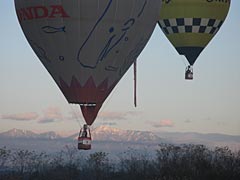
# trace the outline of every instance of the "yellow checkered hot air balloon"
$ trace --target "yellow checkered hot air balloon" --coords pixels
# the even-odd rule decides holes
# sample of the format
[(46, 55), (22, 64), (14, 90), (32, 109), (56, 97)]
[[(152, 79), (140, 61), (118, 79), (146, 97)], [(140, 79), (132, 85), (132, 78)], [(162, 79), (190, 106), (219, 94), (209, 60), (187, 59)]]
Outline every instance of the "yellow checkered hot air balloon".
[(218, 31), (222, 25), (228, 13), (231, 1), (232, 0), (162, 0), (162, 7), (160, 15), (160, 18), (158, 23), (164, 33), (180, 55), (184, 55), (189, 62), (189, 66), (186, 68), (185, 79), (193, 79), (193, 72), (192, 67), (198, 57), (202, 51), (207, 45)]

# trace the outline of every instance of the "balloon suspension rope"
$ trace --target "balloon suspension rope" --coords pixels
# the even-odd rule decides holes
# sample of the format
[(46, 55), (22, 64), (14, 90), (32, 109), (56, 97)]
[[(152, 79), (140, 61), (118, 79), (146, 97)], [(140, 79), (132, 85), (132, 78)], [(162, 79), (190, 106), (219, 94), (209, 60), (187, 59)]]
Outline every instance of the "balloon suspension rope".
[(186, 68), (188, 65), (188, 63), (186, 63), (186, 60), (184, 55), (181, 55), (181, 59), (183, 63), (185, 66)]
[[(80, 124), (82, 124), (79, 117), (78, 113), (76, 113), (76, 110), (74, 110), (73, 106), (70, 105), (70, 107), (74, 117), (73, 118), (75, 119), (81, 129), (82, 125)], [(79, 114), (80, 114), (80, 113), (79, 112)]]
[(134, 106), (137, 107), (137, 63), (135, 60), (134, 65)]

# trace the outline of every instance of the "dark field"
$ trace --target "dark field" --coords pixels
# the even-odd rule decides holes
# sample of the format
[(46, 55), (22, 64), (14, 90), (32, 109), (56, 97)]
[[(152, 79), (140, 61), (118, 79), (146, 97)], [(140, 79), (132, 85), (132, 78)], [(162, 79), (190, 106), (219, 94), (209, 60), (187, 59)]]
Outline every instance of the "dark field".
[(86, 180), (167, 180), (208, 180), (240, 180), (240, 151), (236, 152), (232, 152), (228, 147), (217, 147), (211, 150), (202, 145), (187, 145), (185, 144), (181, 145), (161, 144), (156, 151), (155, 156), (150, 156), (146, 153), (139, 153), (131, 149), (123, 153), (119, 154), (118, 159), (113, 160), (109, 158), (110, 154), (103, 152), (95, 152), (86, 156), (79, 152), (75, 147), (67, 146), (60, 152), (53, 154), (42, 153), (26, 150), (8, 150), (6, 147), (0, 148), (0, 179), (9, 180), (75, 180), (83, 179)]

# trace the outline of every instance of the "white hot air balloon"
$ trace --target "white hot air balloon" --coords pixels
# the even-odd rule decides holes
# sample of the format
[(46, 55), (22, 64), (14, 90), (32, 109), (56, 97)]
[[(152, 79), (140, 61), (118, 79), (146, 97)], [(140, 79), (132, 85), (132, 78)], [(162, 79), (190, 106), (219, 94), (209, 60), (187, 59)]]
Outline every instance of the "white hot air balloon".
[(16, 10), (19, 22), (26, 37), (32, 48), (45, 67), (51, 75), (66, 98), (69, 103), (79, 104), (87, 125), (91, 125), (94, 121), (100, 108), (112, 90), (132, 64), (134, 63), (148, 41), (153, 31), (160, 13), (161, 0), (60, 0), (15, 0)]

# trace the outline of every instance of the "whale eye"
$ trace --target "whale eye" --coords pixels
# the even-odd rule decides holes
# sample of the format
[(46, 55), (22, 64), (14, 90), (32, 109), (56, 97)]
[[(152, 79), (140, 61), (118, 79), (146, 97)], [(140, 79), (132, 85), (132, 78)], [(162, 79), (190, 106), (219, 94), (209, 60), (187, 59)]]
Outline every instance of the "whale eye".
[(64, 61), (65, 57), (64, 59), (64, 56), (59, 56), (59, 60), (62, 61)]
[(114, 29), (112, 26), (109, 30), (110, 34), (111, 33), (115, 30)]

